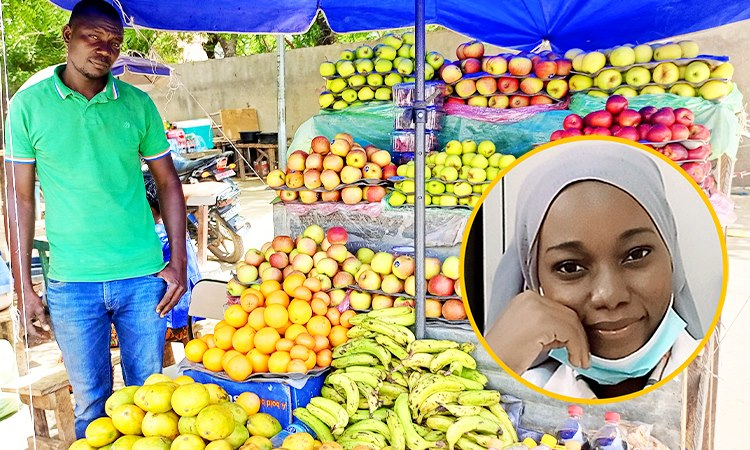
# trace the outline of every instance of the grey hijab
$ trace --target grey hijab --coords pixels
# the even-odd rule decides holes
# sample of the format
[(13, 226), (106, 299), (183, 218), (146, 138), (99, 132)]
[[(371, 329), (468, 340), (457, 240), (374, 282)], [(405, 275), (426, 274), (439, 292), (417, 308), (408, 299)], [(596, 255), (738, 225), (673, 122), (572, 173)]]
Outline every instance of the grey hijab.
[(514, 234), (496, 272), (487, 316), (488, 330), (513, 297), (525, 290), (539, 291), (536, 238), (547, 211), (559, 193), (572, 183), (583, 181), (600, 181), (618, 188), (632, 196), (647, 212), (656, 226), (671, 255), (673, 270), (672, 284), (674, 297), (673, 308), (687, 324), (687, 331), (694, 339), (702, 339), (704, 334), (696, 307), (688, 285), (678, 244), (676, 223), (667, 200), (662, 178), (656, 163), (642, 151), (609, 141), (576, 142), (546, 150), (557, 154), (542, 165), (532, 171), (524, 181), (518, 197)]

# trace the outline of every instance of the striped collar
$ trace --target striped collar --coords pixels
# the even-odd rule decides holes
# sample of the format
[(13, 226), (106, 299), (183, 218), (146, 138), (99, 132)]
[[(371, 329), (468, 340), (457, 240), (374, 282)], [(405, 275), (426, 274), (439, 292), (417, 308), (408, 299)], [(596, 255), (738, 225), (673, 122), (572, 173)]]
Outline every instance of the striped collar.
[[(62, 64), (54, 69), (53, 81), (55, 89), (60, 98), (64, 99), (76, 92), (63, 83), (60, 76), (60, 74), (65, 70), (66, 64)], [(119, 98), (119, 91), (115, 82), (115, 78), (110, 71), (108, 75), (108, 80), (102, 92), (107, 99), (111, 100), (115, 100)]]

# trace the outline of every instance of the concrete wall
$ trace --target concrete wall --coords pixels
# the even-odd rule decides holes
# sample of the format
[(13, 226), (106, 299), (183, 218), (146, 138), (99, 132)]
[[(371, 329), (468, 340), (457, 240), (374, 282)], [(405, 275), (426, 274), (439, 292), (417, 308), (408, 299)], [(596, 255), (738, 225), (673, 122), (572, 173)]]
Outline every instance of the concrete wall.
[[(170, 120), (178, 120), (205, 117), (204, 108), (209, 113), (214, 113), (223, 108), (251, 107), (257, 109), (261, 131), (277, 131), (277, 57), (274, 53), (243, 57), (187, 63), (176, 65), (177, 81), (185, 87), (170, 91), (163, 89), (153, 90), (151, 94), (164, 117)], [(343, 49), (352, 48), (354, 44), (338, 44), (327, 46), (291, 50), (286, 53), (286, 106), (287, 136), (292, 136), (301, 123), (319, 112), (317, 96), (323, 89), (323, 81), (318, 72), (319, 64), (326, 59), (335, 60)], [(750, 20), (687, 35), (672, 39), (693, 39), (698, 42), (703, 53), (730, 56), (735, 69), (734, 79), (746, 98), (750, 98), (750, 54), (745, 50), (750, 38)], [(455, 47), (469, 38), (450, 31), (428, 32), (426, 49), (439, 51), (450, 59), (455, 58)], [(750, 142), (745, 142), (740, 152), (737, 170), (750, 170)], [(496, 47), (489, 47), (488, 54), (501, 51)], [(736, 180), (737, 184), (745, 181), (750, 186), (750, 176), (744, 180)]]

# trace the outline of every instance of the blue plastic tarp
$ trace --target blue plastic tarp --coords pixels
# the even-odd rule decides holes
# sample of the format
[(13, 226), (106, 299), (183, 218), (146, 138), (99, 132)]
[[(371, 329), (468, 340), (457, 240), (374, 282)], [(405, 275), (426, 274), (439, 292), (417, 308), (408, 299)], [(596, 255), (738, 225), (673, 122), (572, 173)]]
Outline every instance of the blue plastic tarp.
[(170, 68), (163, 64), (145, 58), (122, 55), (115, 61), (111, 69), (113, 76), (121, 76), (127, 71), (133, 74), (151, 76), (170, 76)]
[[(425, 0), (426, 24), (437, 24), (480, 40), (507, 48), (532, 50), (546, 38), (557, 51), (576, 47), (586, 50), (609, 47), (625, 43), (643, 43), (750, 19), (750, 0), (629, 0), (625, 1), (595, 0)], [(198, 2), (179, 0), (119, 0), (127, 19), (137, 26), (163, 30), (188, 31), (213, 31), (255, 33), (303, 33), (309, 28), (319, 9), (324, 13), (332, 29), (339, 33), (369, 30), (379, 30), (415, 26), (415, 5), (413, 0), (206, 0)], [(50, 0), (66, 9), (71, 9), (77, 0)]]

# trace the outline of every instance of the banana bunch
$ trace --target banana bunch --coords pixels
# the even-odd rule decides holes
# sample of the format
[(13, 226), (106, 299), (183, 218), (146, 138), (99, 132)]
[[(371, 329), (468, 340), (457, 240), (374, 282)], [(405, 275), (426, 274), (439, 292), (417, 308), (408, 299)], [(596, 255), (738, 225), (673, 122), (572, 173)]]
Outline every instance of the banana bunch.
[(373, 311), (353, 317), (348, 342), (334, 348), (332, 366), (334, 370), (327, 376), (320, 397), (313, 398), (306, 407), (296, 409), (293, 414), (314, 431), (321, 442), (336, 441), (346, 450), (361, 446), (374, 449), (402, 450), (455, 449), (468, 450), (487, 449), (491, 441), (501, 440), (505, 445), (517, 442), (517, 436), (510, 420), (501, 405), (501, 392), (484, 388), (490, 380), (477, 369), (476, 360), (470, 355), (475, 345), (445, 340), (417, 340), (409, 328), (415, 321), (414, 308), (404, 306)]

